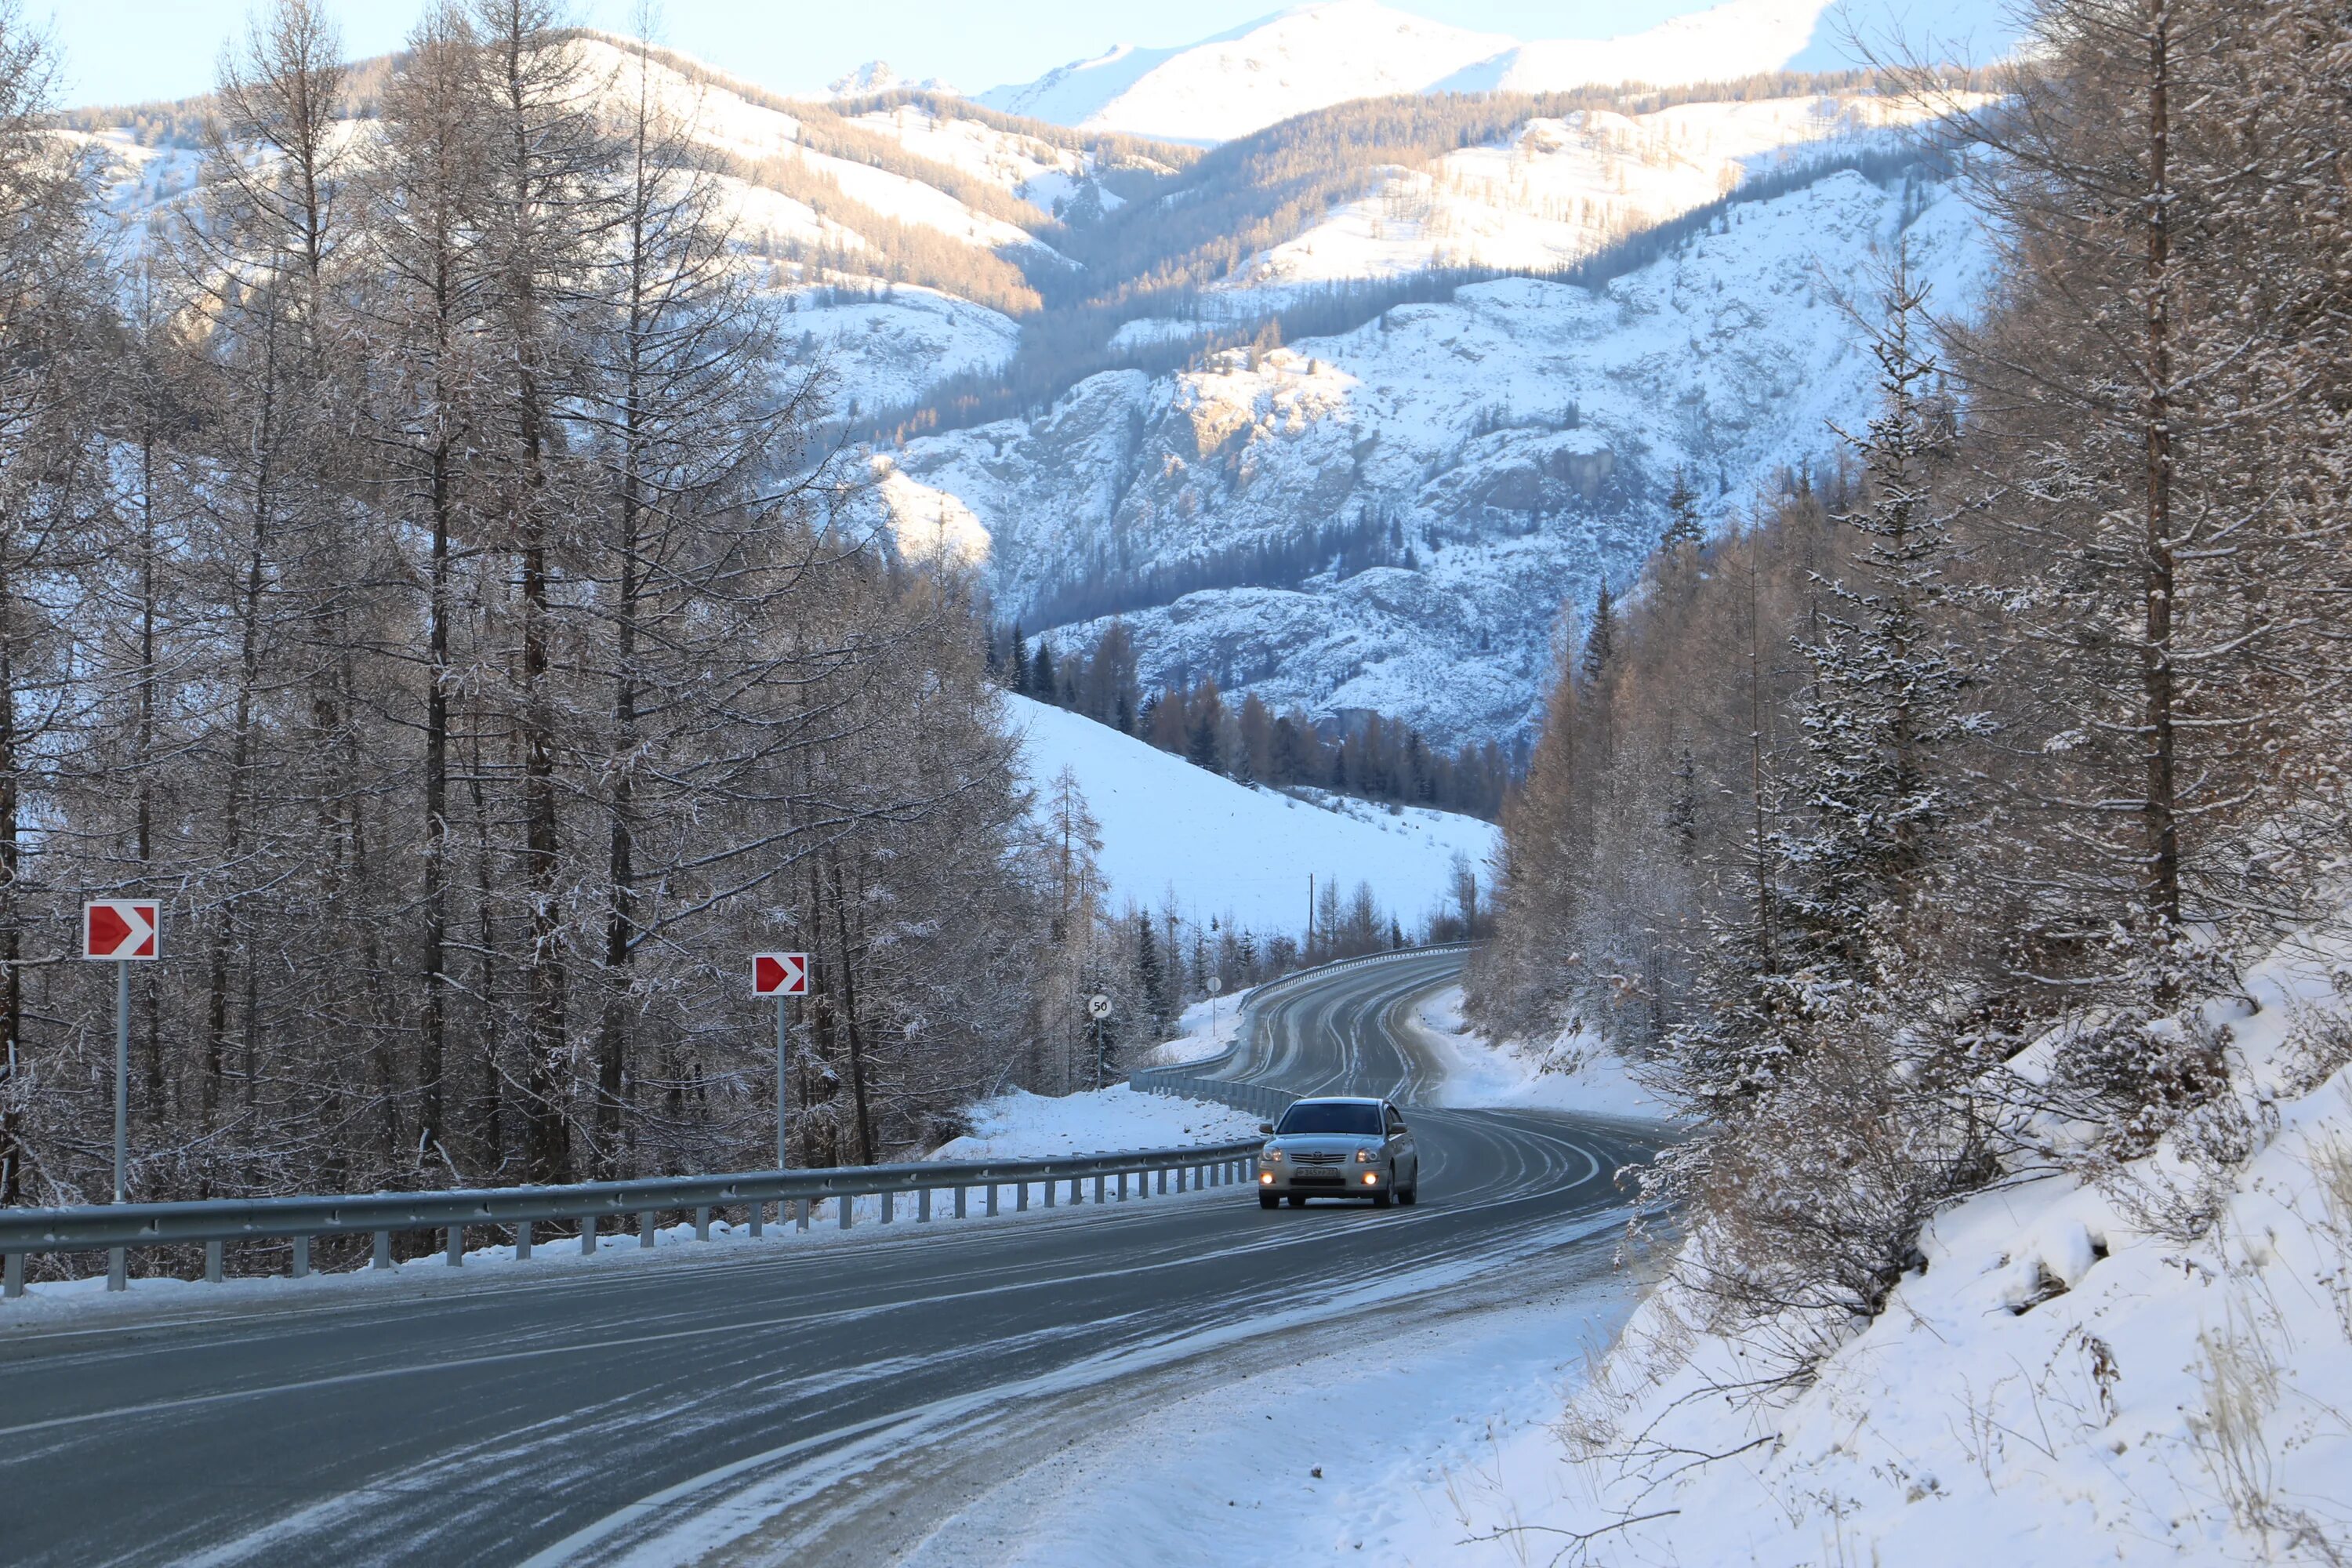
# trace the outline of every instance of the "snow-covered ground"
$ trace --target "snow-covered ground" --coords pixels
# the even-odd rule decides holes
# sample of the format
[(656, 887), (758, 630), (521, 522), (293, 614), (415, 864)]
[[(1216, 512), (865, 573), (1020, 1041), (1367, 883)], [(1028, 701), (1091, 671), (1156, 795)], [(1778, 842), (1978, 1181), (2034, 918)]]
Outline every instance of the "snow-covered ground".
[(1492, 824), (1452, 814), (1413, 809), (1396, 814), (1350, 802), (1331, 810), (1271, 789), (1239, 784), (1074, 713), (1016, 697), (1007, 699), (1030, 781), (1043, 794), (1065, 766), (1072, 770), (1101, 831), (1100, 865), (1115, 904), (1129, 900), (1155, 911), (1172, 898), (1181, 915), (1205, 922), (1214, 917), (1259, 932), (1304, 931), (1310, 875), (1349, 895), (1359, 882), (1370, 885), (1381, 906), (1410, 925), (1440, 906), (1448, 896), (1453, 859), (1458, 852), (1482, 872), (1497, 834)]
[(976, 1161), (1158, 1149), (1231, 1142), (1255, 1135), (1259, 1118), (1217, 1104), (1135, 1091), (1122, 1085), (1050, 1098), (1014, 1089), (981, 1102), (971, 1110), (974, 1131), (946, 1142), (929, 1157), (939, 1161)]
[(1227, 1052), (1237, 1041), (1243, 1005), (1256, 987), (1250, 987), (1189, 1005), (1180, 1018), (1177, 1036), (1151, 1048), (1141, 1066), (1172, 1066), (1194, 1063)]
[(1457, 984), (1426, 997), (1405, 1016), (1404, 1023), (1444, 1068), (1436, 1090), (1437, 1103), (1454, 1108), (1528, 1108), (1656, 1120), (1667, 1118), (1671, 1108), (1638, 1079), (1625, 1062), (1592, 1036), (1573, 1030), (1545, 1045), (1497, 1045), (1463, 1017), (1463, 990)]
[[(2284, 952), (2249, 976), (2251, 1002), (2209, 1005), (2206, 1022), (2227, 1027), (2237, 1116), (2221, 1144), (2242, 1140), (2242, 1159), (2199, 1166), (2182, 1158), (2179, 1134), (2095, 1184), (2068, 1173), (2011, 1182), (1948, 1208), (1922, 1237), (1927, 1268), (1902, 1279), (1885, 1312), (1834, 1353), (1808, 1385), (1776, 1394), (1753, 1394), (1761, 1335), (1741, 1342), (1713, 1335), (1672, 1286), (1643, 1304), (1594, 1384), (1570, 1399), (1566, 1422), (1526, 1425), (1496, 1445), (1467, 1523), (1395, 1541), (1401, 1561), (1520, 1563), (1595, 1530), (1583, 1561), (1604, 1563), (2069, 1565), (2091, 1563), (2342, 1563), (2352, 1554), (2352, 1068), (2326, 1069), (2344, 1054), (2346, 962)], [(2040, 1047), (2013, 1065), (2028, 1076), (2042, 1069)], [(1449, 1494), (1424, 1487), (1432, 1512)], [(2046, 1128), (2061, 1144), (2081, 1130)], [(2204, 1204), (2209, 1223), (2182, 1223)]]
[(995, 1491), (907, 1559), (909, 1568), (1091, 1568), (1107, 1563), (1384, 1563), (1427, 1566), (1454, 1561), (1456, 1542), (1486, 1528), (1496, 1457), (1528, 1431), (1542, 1431), (1633, 1305), (1626, 1280), (1610, 1279), (1570, 1291), (1546, 1291), (1511, 1308), (1361, 1336), (1344, 1353), (1320, 1355), (1159, 1405), (1105, 1440), (1077, 1444)]

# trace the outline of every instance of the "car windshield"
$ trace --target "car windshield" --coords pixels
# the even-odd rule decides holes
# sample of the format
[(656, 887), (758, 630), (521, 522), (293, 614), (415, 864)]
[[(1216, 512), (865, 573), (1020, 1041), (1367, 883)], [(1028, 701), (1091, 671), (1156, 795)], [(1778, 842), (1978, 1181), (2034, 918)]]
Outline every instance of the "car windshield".
[(1383, 1127), (1380, 1106), (1357, 1103), (1303, 1101), (1294, 1104), (1285, 1114), (1277, 1129), (1277, 1134), (1328, 1134), (1380, 1135)]

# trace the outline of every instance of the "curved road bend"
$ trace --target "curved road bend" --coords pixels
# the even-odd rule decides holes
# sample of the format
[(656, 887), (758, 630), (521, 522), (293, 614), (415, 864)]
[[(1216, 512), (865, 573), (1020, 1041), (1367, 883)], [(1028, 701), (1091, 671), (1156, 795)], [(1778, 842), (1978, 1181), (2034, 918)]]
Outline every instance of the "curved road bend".
[[(841, 1245), (687, 1247), (601, 1264), (375, 1281), (278, 1303), (204, 1304), (198, 1291), (87, 1328), (0, 1324), (0, 1563), (741, 1562), (859, 1563), (888, 1560), (972, 1496), (1144, 1401), (1375, 1331), (1602, 1269), (1622, 1211), (1612, 1172), (1655, 1148), (1638, 1126), (1533, 1113), (1423, 1110), (1413, 1117), (1426, 1167), (1419, 1207), (1261, 1211), (1245, 1191), (1055, 1211), (1004, 1225), (877, 1227)], [(1252, 1056), (1216, 1069), (1304, 1090), (1391, 1092), (1410, 1105), (1435, 1070), (1393, 1022), (1399, 1010), (1454, 974), (1458, 954), (1427, 954), (1372, 964), (1291, 987), (1266, 1002)]]

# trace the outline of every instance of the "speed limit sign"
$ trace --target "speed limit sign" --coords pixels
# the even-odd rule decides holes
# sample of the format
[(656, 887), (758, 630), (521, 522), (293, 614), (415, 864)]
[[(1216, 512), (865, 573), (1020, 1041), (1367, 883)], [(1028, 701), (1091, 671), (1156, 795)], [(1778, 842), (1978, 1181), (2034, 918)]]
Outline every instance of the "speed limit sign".
[(1097, 993), (1090, 996), (1087, 1003), (1087, 1010), (1090, 1017), (1097, 1020), (1108, 1018), (1112, 1009), (1111, 999), (1106, 994)]

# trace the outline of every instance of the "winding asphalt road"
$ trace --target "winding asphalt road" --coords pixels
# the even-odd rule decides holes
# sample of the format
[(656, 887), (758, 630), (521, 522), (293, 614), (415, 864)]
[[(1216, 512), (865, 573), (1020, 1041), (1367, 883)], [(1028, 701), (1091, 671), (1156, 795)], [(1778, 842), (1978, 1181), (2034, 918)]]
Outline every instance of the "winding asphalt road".
[(1426, 1165), (1418, 1208), (1263, 1210), (1234, 1188), (980, 1222), (876, 1227), (824, 1244), (793, 1237), (466, 1271), (313, 1282), (276, 1300), (108, 1302), (81, 1327), (54, 1316), (0, 1326), (0, 1564), (198, 1563), (870, 1563), (892, 1560), (945, 1516), (1018, 1468), (1171, 1388), (1195, 1389), (1282, 1354), (1504, 1298), (1544, 1270), (1598, 1269), (1623, 1211), (1613, 1173), (1655, 1148), (1642, 1127), (1544, 1113), (1420, 1110), (1442, 1070), (1400, 1023), (1400, 1010), (1455, 975), (1458, 953), (1413, 954), (1290, 984), (1260, 1004), (1251, 1051), (1210, 1070), (1311, 1091), (1388, 1093), (1407, 1106)]

